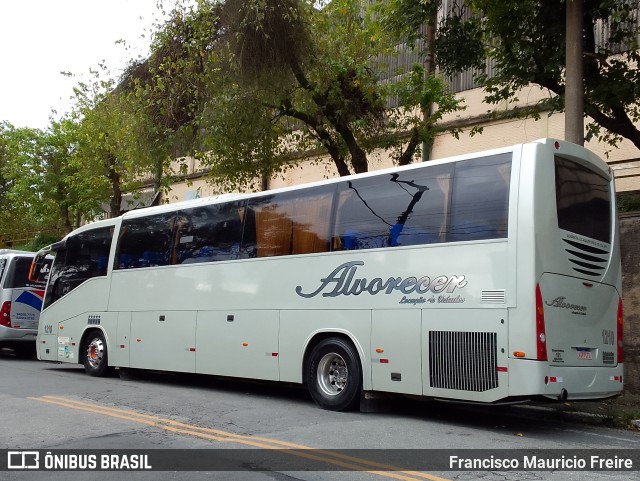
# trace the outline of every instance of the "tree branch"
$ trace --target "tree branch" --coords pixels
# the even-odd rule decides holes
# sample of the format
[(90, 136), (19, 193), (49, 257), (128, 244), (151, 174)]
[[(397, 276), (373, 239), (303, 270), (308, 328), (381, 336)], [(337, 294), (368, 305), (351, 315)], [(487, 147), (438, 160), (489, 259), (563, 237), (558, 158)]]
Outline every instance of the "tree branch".
[(282, 106), (281, 111), (283, 114), (301, 121), (307, 125), (316, 133), (317, 137), (327, 150), (335, 164), (340, 176), (350, 175), (351, 174), (343, 156), (340, 152), (339, 146), (331, 136), (330, 132), (314, 117), (310, 115), (292, 108), (291, 106)]

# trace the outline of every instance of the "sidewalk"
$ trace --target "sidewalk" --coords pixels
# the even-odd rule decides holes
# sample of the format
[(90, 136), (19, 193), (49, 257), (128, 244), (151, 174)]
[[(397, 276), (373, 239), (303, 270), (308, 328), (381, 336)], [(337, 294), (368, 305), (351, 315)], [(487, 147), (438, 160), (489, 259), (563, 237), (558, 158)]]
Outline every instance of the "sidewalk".
[(556, 404), (534, 403), (523, 407), (523, 409), (543, 410), (555, 415), (561, 419), (569, 421), (586, 423), (640, 431), (640, 395), (624, 393), (617, 397), (601, 401), (570, 401)]

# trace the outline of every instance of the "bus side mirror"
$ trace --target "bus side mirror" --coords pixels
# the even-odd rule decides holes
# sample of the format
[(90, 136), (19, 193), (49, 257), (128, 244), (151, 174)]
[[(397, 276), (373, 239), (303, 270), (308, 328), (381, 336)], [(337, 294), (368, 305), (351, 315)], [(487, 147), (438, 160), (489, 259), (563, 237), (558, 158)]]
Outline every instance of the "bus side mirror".
[(45, 284), (48, 280), (54, 257), (50, 253), (59, 250), (54, 247), (61, 243), (57, 243), (42, 249), (37, 253), (33, 260), (30, 268), (29, 277), (28, 276), (30, 282), (41, 284)]
[(51, 256), (44, 255), (40, 256), (36, 256), (32, 262), (29, 274), (29, 281), (35, 283), (41, 284), (45, 284), (48, 280), (50, 272), (53, 259)]

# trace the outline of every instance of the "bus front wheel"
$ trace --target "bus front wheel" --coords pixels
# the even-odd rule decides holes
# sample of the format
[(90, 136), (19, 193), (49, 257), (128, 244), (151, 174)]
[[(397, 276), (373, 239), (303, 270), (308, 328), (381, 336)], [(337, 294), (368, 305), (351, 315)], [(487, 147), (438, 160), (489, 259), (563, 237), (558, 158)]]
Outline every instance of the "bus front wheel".
[(313, 399), (320, 408), (337, 411), (345, 411), (354, 409), (359, 405), (362, 382), (362, 370), (357, 352), (351, 343), (341, 338), (329, 338), (320, 342), (312, 351), (308, 359), (306, 377), (308, 389)]
[(89, 336), (84, 346), (84, 368), (88, 375), (98, 377), (103, 376), (107, 373), (108, 367), (108, 353), (107, 346), (104, 335), (101, 331), (93, 331)]

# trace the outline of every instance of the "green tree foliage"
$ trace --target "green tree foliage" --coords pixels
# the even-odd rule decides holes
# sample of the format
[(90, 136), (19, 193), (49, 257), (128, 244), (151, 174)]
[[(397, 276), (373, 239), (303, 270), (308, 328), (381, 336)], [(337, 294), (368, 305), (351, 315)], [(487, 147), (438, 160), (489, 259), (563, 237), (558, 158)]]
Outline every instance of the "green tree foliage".
[[(216, 181), (228, 188), (246, 188), (254, 179), (267, 178), (310, 155), (322, 160), (327, 154), (341, 175), (369, 170), (369, 154), (380, 146), (390, 150), (398, 164), (410, 163), (420, 151), (421, 142), (433, 138), (438, 118), (461, 107), (422, 66), (394, 73), (382, 83), (380, 72), (393, 57), (398, 41), (372, 14), (366, 3), (356, 0), (335, 0), (319, 10), (311, 0), (201, 0), (178, 5), (154, 32), (149, 58), (132, 64), (119, 81), (106, 79), (107, 67), (101, 64), (89, 81), (76, 85), (73, 112), (44, 131), (10, 130), (11, 135), (3, 135), (0, 144), (0, 204), (12, 203), (12, 212), (20, 212), (25, 223), (28, 209), (36, 208), (39, 217), (29, 224), (53, 223), (68, 232), (81, 219), (91, 219), (100, 212), (100, 204), (108, 204), (111, 215), (121, 214), (123, 193), (138, 190), (152, 179), (155, 190), (167, 189), (173, 179), (170, 164), (178, 157), (198, 153), (203, 167), (209, 168)], [(392, 98), (399, 107), (391, 111), (387, 108)], [(440, 109), (432, 113), (430, 106), (437, 104)], [(17, 197), (30, 200), (14, 202)]]
[[(55, 169), (57, 162), (54, 154), (56, 147), (49, 149), (45, 140), (47, 136), (42, 130), (25, 128), (17, 129), (5, 123), (3, 135), (8, 160), (3, 167), (3, 176), (6, 181), (3, 199), (3, 206), (2, 233), (14, 236), (44, 227), (63, 226), (68, 222), (70, 218), (59, 219), (58, 212), (62, 213), (63, 208), (58, 209), (55, 200), (44, 197), (44, 190), (55, 190), (53, 184), (57, 184)], [(46, 173), (50, 168), (51, 174)]]
[[(460, 107), (435, 79), (425, 79), (424, 71), (397, 72), (401, 81), (380, 82), (380, 69), (385, 67), (383, 57), (392, 58), (397, 41), (384, 30), (363, 2), (355, 0), (335, 0), (320, 10), (314, 8), (315, 2), (296, 0), (226, 0), (222, 18), (225, 33), (216, 59), (219, 67), (214, 96), (203, 113), (208, 135), (203, 158), (215, 175), (233, 183), (240, 178), (243, 182), (255, 175), (268, 176), (300, 161), (300, 153), (328, 154), (340, 175), (368, 171), (369, 155), (375, 148), (389, 148), (398, 164), (413, 161), (422, 141), (434, 133), (428, 131), (424, 116), (415, 115), (415, 109), (429, 97), (443, 105), (440, 115)], [(386, 109), (392, 97), (402, 101), (400, 109)]]
[(146, 150), (155, 189), (167, 189), (170, 184), (169, 167), (172, 160), (192, 153), (200, 143), (199, 132), (204, 127), (199, 120), (205, 104), (211, 97), (211, 70), (216, 68), (212, 60), (220, 35), (220, 3), (199, 1), (187, 6), (178, 3), (170, 13), (168, 20), (159, 26), (155, 32), (149, 57), (142, 61), (131, 63), (114, 94), (123, 97), (135, 113), (139, 122), (137, 133), (137, 143)]
[(37, 231), (50, 232), (68, 232), (77, 226), (79, 217), (92, 218), (99, 209), (99, 197), (92, 183), (92, 179), (87, 174), (77, 156), (79, 132), (79, 125), (68, 117), (54, 122), (45, 130), (25, 128), (17, 129), (7, 123), (3, 124), (0, 143), (3, 147), (2, 177), (4, 181), (4, 186), (0, 200), (2, 204), (2, 234), (18, 235)]
[(149, 161), (146, 152), (139, 148), (138, 135), (140, 120), (132, 110), (132, 105), (121, 95), (114, 91), (115, 80), (103, 78), (107, 72), (104, 65), (100, 69), (92, 71), (93, 77), (87, 82), (80, 82), (75, 89), (75, 100), (74, 115), (79, 125), (77, 152), (77, 158), (81, 164), (80, 174), (91, 180), (95, 198), (108, 203), (111, 216), (121, 215), (123, 193), (139, 187), (142, 176), (149, 167)]
[[(398, 155), (398, 164), (403, 165), (409, 163), (414, 152), (421, 142), (427, 151), (433, 143), (436, 135), (447, 130), (458, 139), (460, 128), (443, 128), (439, 123), (446, 114), (465, 109), (463, 101), (448, 91), (442, 79), (436, 74), (435, 51), (435, 36), (438, 13), (441, 4), (441, 0), (426, 0), (418, 2), (411, 0), (389, 0), (378, 4), (374, 8), (384, 32), (399, 44), (421, 51), (423, 63), (414, 65), (392, 89), (399, 99), (400, 108), (394, 112), (394, 116), (404, 129), (410, 132), (408, 146)], [(473, 129), (471, 135), (475, 134), (479, 129)]]
[[(467, 0), (472, 15), (465, 15), (465, 8), (455, 8), (440, 26), (436, 48), (439, 64), (450, 74), (474, 67), (479, 69), (478, 82), (487, 92), (486, 100), (493, 103), (505, 101), (516, 102), (519, 90), (530, 84), (537, 84), (554, 94), (530, 111), (524, 111), (525, 115), (538, 114), (542, 111), (562, 110), (564, 105), (564, 89), (566, 1), (550, 0), (523, 0), (516, 2), (505, 0)], [(640, 132), (636, 126), (640, 118), (639, 95), (640, 75), (637, 67), (640, 56), (638, 45), (638, 10), (640, 3), (636, 0), (584, 0), (584, 113), (595, 120), (587, 126), (587, 139), (595, 137), (614, 145), (624, 136), (640, 148)], [(493, 77), (483, 73), (485, 57), (495, 62), (497, 72)], [(604, 31), (604, 41), (597, 44), (594, 32), (597, 27)], [(423, 3), (418, 0), (403, 0), (415, 4)]]
[[(267, 134), (266, 144), (246, 138), (241, 148), (247, 153), (255, 146), (253, 158), (274, 147), (273, 137), (288, 132), (298, 131), (289, 136), (278, 155), (270, 155), (262, 172), (266, 176), (279, 167), (275, 160), (285, 163), (296, 153), (311, 146), (318, 146), (328, 152), (341, 175), (368, 170), (367, 153), (362, 141), (381, 129), (384, 112), (383, 100), (375, 87), (375, 76), (369, 67), (374, 47), (362, 41), (363, 37), (373, 38), (370, 24), (359, 9), (359, 2), (349, 1), (333, 2), (321, 11), (315, 11), (311, 2), (292, 0), (258, 0), (244, 1), (228, 0), (225, 4), (226, 41), (230, 48), (225, 65), (228, 80), (225, 85), (237, 86), (238, 95), (232, 97), (245, 99), (248, 110), (242, 118), (255, 123), (248, 131)], [(215, 170), (228, 161), (213, 151), (208, 158)], [(234, 126), (224, 124), (215, 132), (224, 136), (233, 132)], [(212, 111), (212, 125), (222, 116)]]
[(10, 235), (15, 232), (15, 228), (16, 220), (13, 216), (12, 206), (9, 195), (12, 183), (10, 175), (10, 163), (13, 155), (12, 148), (12, 133), (14, 130), (13, 126), (6, 122), (0, 122), (0, 241), (2, 241), (2, 237)]
[(6, 122), (1, 122), (0, 125), (0, 225), (6, 226), (6, 222), (2, 216), (6, 213), (8, 208), (7, 193), (10, 187), (10, 180), (7, 176), (7, 170), (10, 159), (10, 147), (9, 143), (8, 132), (12, 127)]

